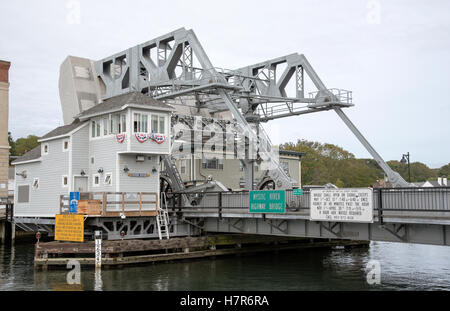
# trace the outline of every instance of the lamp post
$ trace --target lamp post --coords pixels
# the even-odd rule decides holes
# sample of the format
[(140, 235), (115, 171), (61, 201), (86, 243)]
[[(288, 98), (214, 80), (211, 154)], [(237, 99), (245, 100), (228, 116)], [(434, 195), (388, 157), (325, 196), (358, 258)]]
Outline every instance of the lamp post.
[(410, 155), (408, 151), (407, 154), (403, 154), (402, 156), (402, 160), (401, 158), (400, 163), (405, 164), (407, 161), (408, 165), (408, 181), (411, 182), (410, 167)]

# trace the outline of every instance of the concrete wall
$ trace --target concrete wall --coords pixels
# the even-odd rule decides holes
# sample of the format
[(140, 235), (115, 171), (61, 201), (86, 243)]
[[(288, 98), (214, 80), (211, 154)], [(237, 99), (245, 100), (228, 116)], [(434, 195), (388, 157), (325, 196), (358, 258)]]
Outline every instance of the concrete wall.
[(9, 155), (8, 130), (9, 104), (9, 73), (10, 63), (5, 61), (0, 61), (0, 197), (8, 197), (8, 177)]
[(100, 85), (94, 68), (91, 60), (78, 57), (68, 56), (60, 66), (59, 86), (59, 90), (64, 122), (65, 125), (72, 123), (75, 115), (100, 102)]

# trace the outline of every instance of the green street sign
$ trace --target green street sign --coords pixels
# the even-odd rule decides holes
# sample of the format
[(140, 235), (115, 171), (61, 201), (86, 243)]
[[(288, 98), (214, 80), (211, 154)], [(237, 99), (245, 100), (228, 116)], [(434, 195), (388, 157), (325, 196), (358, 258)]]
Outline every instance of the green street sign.
[(303, 189), (293, 189), (293, 195), (303, 195)]
[(285, 190), (262, 190), (260, 191), (250, 191), (249, 196), (249, 213), (285, 213)]

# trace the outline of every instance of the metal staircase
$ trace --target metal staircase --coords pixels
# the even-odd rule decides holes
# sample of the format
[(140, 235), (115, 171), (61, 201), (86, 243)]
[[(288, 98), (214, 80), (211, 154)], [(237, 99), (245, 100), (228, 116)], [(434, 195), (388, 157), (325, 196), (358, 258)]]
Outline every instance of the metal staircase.
[(185, 186), (183, 181), (179, 173), (177, 168), (170, 155), (166, 155), (163, 157), (163, 161), (165, 168), (165, 169), (172, 183), (172, 187), (174, 192), (180, 192), (185, 190)]
[(169, 232), (170, 228), (170, 224), (167, 207), (167, 201), (166, 196), (164, 192), (162, 192), (161, 195), (161, 206), (158, 206), (156, 218), (158, 233), (159, 239), (161, 240), (164, 238), (170, 239)]

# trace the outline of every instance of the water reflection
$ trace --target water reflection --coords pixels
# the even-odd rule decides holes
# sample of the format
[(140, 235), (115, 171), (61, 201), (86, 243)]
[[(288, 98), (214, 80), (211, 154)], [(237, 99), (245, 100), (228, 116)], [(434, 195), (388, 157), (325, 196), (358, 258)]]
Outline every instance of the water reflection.
[(96, 268), (98, 269), (95, 269), (95, 279), (94, 290), (97, 291), (102, 291), (103, 289), (103, 285), (101, 273), (101, 269), (100, 268)]
[[(18, 245), (11, 247), (0, 246), (0, 290), (189, 290), (365, 290), (450, 290), (450, 247), (375, 242), (368, 248), (346, 250), (312, 249), (247, 256), (218, 257), (214, 260), (207, 259), (129, 267), (120, 270), (103, 268), (97, 271), (91, 268), (81, 267), (81, 284), (77, 286), (68, 286), (66, 279), (69, 270), (34, 271), (33, 262), (34, 245)], [(381, 269), (381, 285), (370, 285), (366, 283), (367, 263), (372, 260), (379, 260)]]

